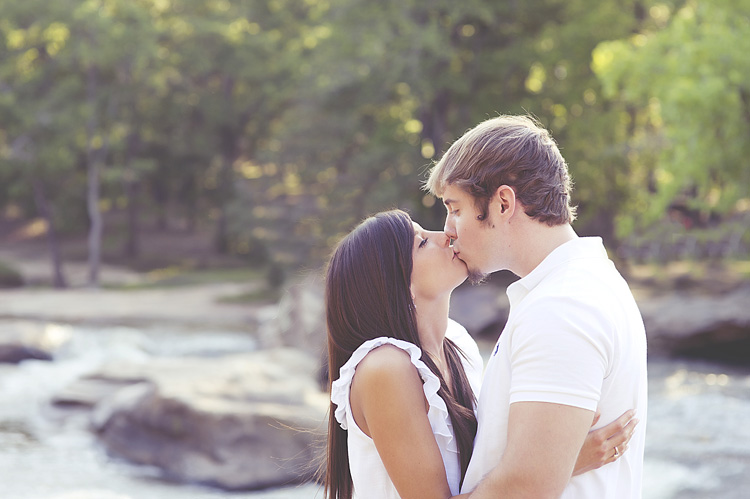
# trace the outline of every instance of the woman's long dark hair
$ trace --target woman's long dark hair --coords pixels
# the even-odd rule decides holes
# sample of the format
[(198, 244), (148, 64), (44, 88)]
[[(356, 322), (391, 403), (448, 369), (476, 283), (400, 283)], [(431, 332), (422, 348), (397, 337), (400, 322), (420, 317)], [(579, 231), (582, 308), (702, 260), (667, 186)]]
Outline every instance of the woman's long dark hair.
[[(413, 263), (412, 252), (415, 234), (410, 216), (399, 210), (380, 213), (367, 219), (341, 241), (334, 251), (328, 267), (325, 292), (328, 335), (329, 385), (338, 378), (340, 369), (358, 347), (368, 340), (384, 336), (405, 340), (422, 348), (417, 329), (416, 315), (410, 289)], [(451, 391), (433, 360), (424, 351), (421, 359), (440, 380), (439, 396), (445, 401), (458, 445), (462, 482), (472, 452), (477, 423), (473, 412), (474, 396), (461, 363), (462, 352), (452, 341), (444, 339), (444, 348), (453, 386)], [(329, 418), (326, 471), (324, 481), (326, 499), (351, 499), (353, 491), (347, 448), (347, 432), (340, 427), (334, 415), (336, 406), (331, 402)]]

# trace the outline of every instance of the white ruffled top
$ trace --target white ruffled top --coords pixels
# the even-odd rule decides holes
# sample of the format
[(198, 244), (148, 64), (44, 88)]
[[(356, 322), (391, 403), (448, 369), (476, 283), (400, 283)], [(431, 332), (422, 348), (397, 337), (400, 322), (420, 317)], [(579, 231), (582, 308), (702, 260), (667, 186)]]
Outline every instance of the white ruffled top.
[[(353, 482), (355, 499), (401, 499), (390, 479), (371, 438), (358, 427), (354, 419), (350, 405), (350, 387), (357, 366), (368, 353), (377, 347), (388, 344), (398, 347), (408, 353), (423, 382), (423, 390), (429, 407), (428, 418), (442, 456), (450, 489), (453, 495), (459, 495), (460, 475), (460, 466), (457, 447), (452, 426), (445, 402), (438, 394), (439, 380), (420, 359), (422, 351), (414, 344), (393, 338), (381, 337), (366, 342), (358, 348), (340, 370), (340, 378), (333, 382), (331, 390), (331, 400), (336, 405), (335, 416), (341, 427), (348, 432), (348, 448), (349, 464)], [(482, 361), (475, 343), (461, 326), (450, 320), (449, 330), (454, 329), (447, 336), (454, 340), (465, 352), (469, 358), (464, 364), (473, 389), (479, 391), (475, 380), (481, 377)]]

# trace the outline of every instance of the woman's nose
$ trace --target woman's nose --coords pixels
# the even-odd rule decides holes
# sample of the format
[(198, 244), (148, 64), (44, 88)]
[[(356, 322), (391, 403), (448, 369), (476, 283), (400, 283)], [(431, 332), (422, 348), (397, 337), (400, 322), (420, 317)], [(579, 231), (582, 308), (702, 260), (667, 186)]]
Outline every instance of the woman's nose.
[(441, 246), (446, 247), (450, 246), (450, 243), (451, 239), (445, 232), (437, 231), (436, 231), (432, 237), (435, 237), (437, 242), (439, 242)]

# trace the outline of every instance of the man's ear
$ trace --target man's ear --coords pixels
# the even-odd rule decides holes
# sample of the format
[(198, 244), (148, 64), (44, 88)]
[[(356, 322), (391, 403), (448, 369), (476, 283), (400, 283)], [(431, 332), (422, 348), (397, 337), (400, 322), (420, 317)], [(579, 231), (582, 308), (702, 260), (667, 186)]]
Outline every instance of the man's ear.
[(504, 184), (498, 187), (494, 194), (493, 199), (500, 211), (500, 215), (507, 218), (511, 217), (515, 211), (516, 203), (515, 191), (509, 186)]

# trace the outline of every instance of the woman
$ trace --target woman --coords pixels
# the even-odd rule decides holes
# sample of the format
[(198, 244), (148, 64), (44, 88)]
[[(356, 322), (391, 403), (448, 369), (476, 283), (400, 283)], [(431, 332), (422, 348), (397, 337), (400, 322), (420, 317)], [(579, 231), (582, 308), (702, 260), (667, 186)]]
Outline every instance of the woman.
[[(325, 495), (334, 499), (366, 498), (388, 499), (420, 497), (445, 498), (457, 495), (471, 455), (476, 428), (474, 410), (475, 390), (469, 380), (481, 367), (481, 359), (476, 360), (476, 344), (448, 318), (450, 293), (467, 278), (467, 267), (454, 254), (444, 233), (425, 231), (403, 211), (383, 212), (367, 219), (339, 243), (331, 259), (327, 273), (326, 296), (331, 401)], [(625, 424), (633, 416), (626, 414), (614, 423), (590, 434), (576, 464), (576, 473), (599, 467), (625, 451), (634, 423)], [(462, 342), (470, 355), (465, 355), (452, 338)]]

